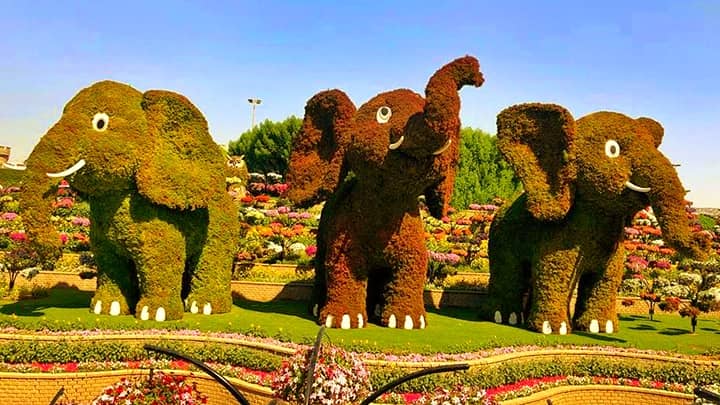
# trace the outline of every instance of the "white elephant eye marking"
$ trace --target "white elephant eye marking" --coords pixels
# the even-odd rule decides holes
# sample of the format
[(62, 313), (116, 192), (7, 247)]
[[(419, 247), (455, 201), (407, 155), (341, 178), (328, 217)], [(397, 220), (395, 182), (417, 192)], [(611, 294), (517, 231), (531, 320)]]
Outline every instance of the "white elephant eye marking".
[(386, 106), (382, 106), (377, 110), (376, 117), (377, 122), (383, 124), (383, 123), (387, 123), (390, 119), (392, 115), (392, 112), (390, 108)]
[(93, 128), (94, 129), (99, 132), (102, 132), (106, 130), (108, 126), (109, 122), (109, 116), (105, 113), (96, 113), (93, 118), (92, 120), (92, 124)]
[(613, 158), (617, 158), (620, 154), (620, 147), (616, 140), (608, 140), (605, 145), (605, 153), (608, 157)]

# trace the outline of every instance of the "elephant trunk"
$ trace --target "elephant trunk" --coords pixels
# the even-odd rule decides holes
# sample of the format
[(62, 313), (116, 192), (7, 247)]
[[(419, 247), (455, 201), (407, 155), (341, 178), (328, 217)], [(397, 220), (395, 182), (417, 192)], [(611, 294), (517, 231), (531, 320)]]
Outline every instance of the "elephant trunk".
[(453, 61), (440, 68), (430, 79), (425, 90), (426, 100), (423, 113), (410, 118), (406, 131), (407, 135), (401, 149), (423, 152), (412, 154), (419, 155), (439, 155), (447, 150), (450, 145), (454, 143), (456, 148), (459, 140), (460, 121), (459, 117), (460, 107), (460, 99), (458, 91), (466, 85), (481, 86), (484, 81), (477, 58), (466, 56)]
[(448, 136), (458, 133), (460, 128), (459, 114), (460, 110), (460, 100), (458, 91), (466, 85), (480, 86), (485, 82), (476, 58), (469, 56), (465, 56), (449, 63), (437, 71), (430, 79), (426, 88), (426, 102), (424, 110), (425, 121), (430, 129), (436, 134), (444, 135), (446, 143)]
[(710, 250), (710, 239), (701, 233), (693, 232), (690, 225), (688, 212), (686, 211), (685, 190), (679, 179), (675, 170), (669, 160), (655, 149), (650, 155), (641, 160), (640, 167), (635, 167), (636, 175), (648, 184), (650, 188), (648, 192), (649, 200), (663, 233), (663, 240), (670, 246), (676, 249), (680, 254), (700, 260), (705, 260)]
[(51, 178), (46, 174), (65, 168), (71, 164), (58, 161), (56, 156), (66, 156), (71, 146), (53, 142), (53, 128), (41, 140), (33, 150), (26, 162), (27, 169), (20, 197), (23, 222), (30, 242), (37, 251), (43, 261), (52, 260), (60, 256), (61, 241), (57, 232), (50, 222), (57, 190), (58, 178)]

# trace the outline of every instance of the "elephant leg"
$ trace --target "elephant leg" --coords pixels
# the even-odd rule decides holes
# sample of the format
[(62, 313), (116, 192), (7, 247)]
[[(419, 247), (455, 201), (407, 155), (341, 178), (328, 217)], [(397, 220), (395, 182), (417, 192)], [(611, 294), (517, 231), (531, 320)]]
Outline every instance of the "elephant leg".
[(97, 288), (91, 302), (90, 309), (96, 314), (107, 314), (111, 315), (130, 314), (134, 310), (138, 297), (138, 291), (137, 280), (132, 263), (127, 259), (116, 254), (109, 241), (98, 234), (93, 234), (94, 257), (98, 269)]
[(327, 247), (327, 254), (324, 265), (327, 272), (327, 288), (326, 292), (327, 300), (324, 306), (320, 309), (318, 322), (328, 327), (348, 329), (353, 328), (363, 328), (367, 323), (367, 313), (365, 307), (367, 283), (367, 263), (365, 257), (357, 247), (358, 243), (352, 236), (346, 233), (341, 233)]
[(134, 255), (139, 283), (140, 298), (136, 306), (135, 316), (142, 320), (154, 319), (159, 321), (181, 319), (183, 314), (183, 304), (181, 298), (181, 291), (186, 258), (185, 239), (179, 230), (172, 225), (161, 221), (150, 221), (142, 225), (143, 229), (139, 238), (142, 242), (140, 246), (135, 248)]
[(569, 306), (573, 280), (580, 251), (575, 250), (555, 250), (544, 255), (536, 265), (535, 276), (531, 298), (531, 307), (527, 322), (527, 327), (532, 330), (548, 333), (558, 333), (562, 334), (570, 332), (569, 313)]
[(504, 322), (512, 325), (521, 323), (528, 317), (531, 275), (531, 268), (528, 262), (521, 261), (514, 250), (509, 249), (501, 252), (493, 251), (490, 257), (490, 275), (487, 298), (483, 306), (482, 313), (484, 319), (490, 320), (500, 323)]
[(390, 328), (419, 329), (425, 328), (427, 324), (427, 316), (425, 311), (423, 295), (427, 275), (428, 261), (427, 249), (423, 238), (422, 223), (418, 221), (405, 221), (399, 233), (392, 238), (387, 251), (388, 263), (393, 272), (389, 281), (384, 290), (384, 298), (385, 304), (382, 311), (381, 324)]
[(236, 240), (237, 227), (227, 223), (218, 224), (216, 218), (220, 217), (235, 220), (235, 215), (226, 215), (217, 216), (211, 208), (207, 241), (197, 257), (194, 269), (190, 269), (189, 293), (185, 301), (186, 309), (193, 313), (202, 313), (208, 315), (214, 313), (228, 313), (232, 307), (231, 279), (234, 244), (227, 242)]
[[(611, 255), (606, 266), (598, 265), (591, 269), (581, 277), (578, 288), (578, 293), (573, 320), (574, 329), (596, 332), (603, 331), (610, 333), (619, 330), (616, 303), (617, 292), (622, 280), (624, 261), (624, 252), (618, 250)], [(591, 271), (604, 268), (604, 272)]]

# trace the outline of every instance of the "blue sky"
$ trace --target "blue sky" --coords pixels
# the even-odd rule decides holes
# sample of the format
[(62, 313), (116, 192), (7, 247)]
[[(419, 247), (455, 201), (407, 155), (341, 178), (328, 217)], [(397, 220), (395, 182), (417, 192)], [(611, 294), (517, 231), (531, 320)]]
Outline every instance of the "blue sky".
[(462, 124), (495, 133), (495, 116), (508, 105), (530, 101), (553, 102), (567, 107), (576, 118), (601, 109), (658, 119), (667, 129), (661, 150), (679, 167), (680, 176), (697, 208), (720, 205), (720, 1), (629, 1), (577, 2), (394, 1), (390, 2), (280, 1), (148, 1), (28, 2), (0, 0), (0, 144), (13, 146), (12, 161), (23, 161), (39, 138), (59, 118), (63, 106), (77, 91), (99, 80), (110, 79), (130, 84), (140, 90), (169, 89), (186, 95), (204, 112), (216, 142), (226, 143), (250, 127), (251, 115), (247, 97), (260, 97), (263, 101), (256, 111), (256, 120), (281, 120), (292, 114), (302, 116), (305, 102), (319, 90), (342, 88), (358, 106), (379, 92), (396, 88), (409, 88), (421, 93), (430, 75), (443, 64), (466, 53), (478, 57), (487, 81), (481, 89), (462, 90)]

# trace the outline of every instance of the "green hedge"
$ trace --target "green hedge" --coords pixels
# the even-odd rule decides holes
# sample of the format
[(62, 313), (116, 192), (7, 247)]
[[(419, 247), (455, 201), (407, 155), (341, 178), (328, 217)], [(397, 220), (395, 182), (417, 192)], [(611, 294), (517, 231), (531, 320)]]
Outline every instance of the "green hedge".
[[(72, 341), (42, 342), (18, 341), (0, 344), (0, 362), (11, 363), (62, 363), (86, 361), (135, 361), (156, 358), (173, 359), (169, 357), (144, 350), (141, 344), (114, 342), (93, 342), (89, 343)], [(220, 344), (205, 343), (199, 344), (161, 341), (149, 342), (149, 344), (173, 350), (204, 362), (215, 362), (235, 366), (239, 366), (262, 371), (271, 371), (279, 368), (284, 358), (280, 355), (246, 348)]]
[[(587, 376), (629, 378), (639, 379), (644, 378), (662, 382), (703, 385), (720, 381), (720, 367), (700, 366), (691, 364), (654, 362), (629, 359), (589, 358), (578, 360), (554, 358), (546, 360), (508, 363), (496, 366), (484, 366), (474, 367), (467, 371), (432, 375), (407, 382), (399, 388), (397, 392), (433, 392), (437, 386), (452, 387), (458, 385), (471, 386), (486, 389), (515, 383), (522, 380), (550, 376)], [(408, 374), (408, 370), (394, 367), (372, 369), (370, 378), (373, 386), (381, 386), (388, 382)]]

